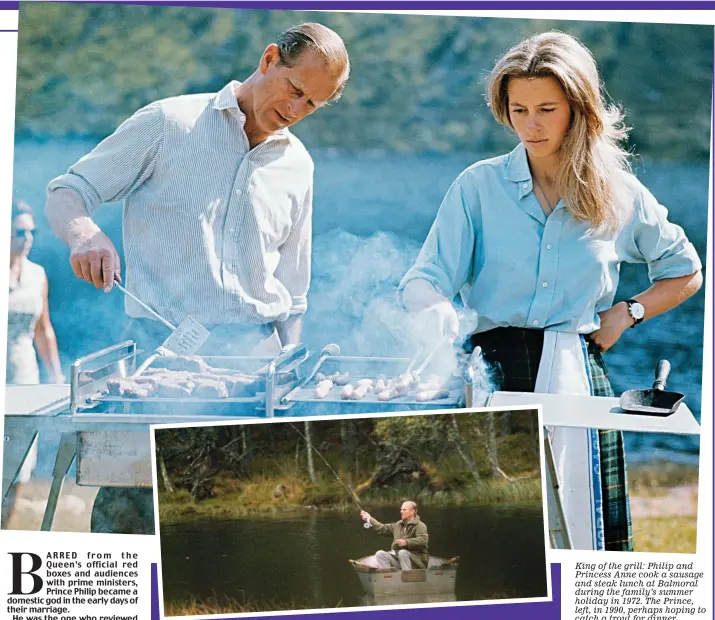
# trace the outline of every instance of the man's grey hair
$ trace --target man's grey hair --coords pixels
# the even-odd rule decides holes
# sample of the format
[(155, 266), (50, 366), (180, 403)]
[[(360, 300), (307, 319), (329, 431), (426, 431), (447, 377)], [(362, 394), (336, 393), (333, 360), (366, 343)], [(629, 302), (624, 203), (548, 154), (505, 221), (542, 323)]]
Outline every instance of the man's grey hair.
[(417, 503), (411, 500), (407, 500), (403, 503), (406, 504), (408, 504), (409, 507), (417, 513)]
[(312, 50), (319, 54), (325, 61), (326, 65), (341, 75), (338, 85), (329, 101), (333, 102), (339, 99), (350, 75), (350, 66), (348, 54), (342, 39), (338, 34), (329, 28), (317, 23), (304, 23), (293, 27), (280, 34), (276, 42), (279, 49), (280, 63), (290, 67), (295, 65), (302, 53), (308, 50)]

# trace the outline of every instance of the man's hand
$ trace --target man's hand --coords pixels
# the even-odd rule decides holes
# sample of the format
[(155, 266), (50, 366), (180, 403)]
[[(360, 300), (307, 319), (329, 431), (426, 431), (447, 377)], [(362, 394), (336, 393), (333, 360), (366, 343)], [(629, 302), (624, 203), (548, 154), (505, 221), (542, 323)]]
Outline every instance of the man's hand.
[(400, 547), (407, 547), (408, 543), (407, 544), (407, 540), (403, 539), (399, 539), (395, 541), (395, 544)]
[(633, 320), (628, 311), (628, 305), (624, 302), (620, 302), (607, 310), (600, 312), (601, 325), (599, 329), (589, 334), (588, 338), (600, 347), (601, 351), (605, 351), (612, 347), (618, 340), (626, 329), (630, 328), (633, 324)]
[(360, 514), (360, 516), (364, 521), (368, 522), (371, 518), (370, 514), (365, 511), (361, 511)]
[(421, 311), (415, 318), (415, 328), (418, 335), (429, 341), (435, 341), (446, 336), (453, 342), (457, 338), (459, 331), (459, 318), (451, 302), (445, 299), (428, 307)]
[(119, 256), (110, 239), (98, 229), (93, 235), (76, 241), (70, 246), (70, 262), (73, 271), (78, 278), (86, 281), (98, 288), (103, 288), (105, 292), (111, 292), (114, 280), (121, 282), (121, 269)]

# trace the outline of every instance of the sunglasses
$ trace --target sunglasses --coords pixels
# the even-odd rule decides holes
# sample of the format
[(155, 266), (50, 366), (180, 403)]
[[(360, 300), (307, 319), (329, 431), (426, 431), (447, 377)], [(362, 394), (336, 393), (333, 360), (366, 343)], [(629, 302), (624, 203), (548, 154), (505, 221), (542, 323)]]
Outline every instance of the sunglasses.
[(18, 238), (27, 238), (31, 235), (36, 237), (36, 229), (17, 229), (13, 231), (13, 235)]

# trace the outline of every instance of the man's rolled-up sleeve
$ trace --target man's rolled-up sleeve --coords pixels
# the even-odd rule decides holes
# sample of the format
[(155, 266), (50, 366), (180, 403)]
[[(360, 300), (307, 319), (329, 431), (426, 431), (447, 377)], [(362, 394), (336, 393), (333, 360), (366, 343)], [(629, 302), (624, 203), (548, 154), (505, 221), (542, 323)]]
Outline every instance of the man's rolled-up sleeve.
[(68, 172), (52, 180), (47, 187), (48, 193), (61, 188), (73, 189), (82, 199), (89, 214), (103, 203), (119, 201), (123, 199), (147, 180), (152, 173), (163, 143), (164, 129), (164, 120), (163, 113), (158, 103), (153, 103), (141, 109), (119, 126), (114, 133), (107, 137), (90, 152), (69, 168)]
[(444, 197), (434, 222), (415, 262), (403, 278), (398, 289), (398, 301), (403, 304), (402, 291), (409, 282), (416, 279), (425, 279), (440, 293), (451, 300), (466, 283), (472, 269), (475, 243), (475, 235), (473, 219), (469, 201), (465, 194), (464, 177), (460, 176), (452, 185)]
[(291, 301), (290, 315), (297, 315), (305, 313), (307, 309), (307, 296), (310, 284), (311, 272), (312, 230), (312, 209), (313, 185), (312, 179), (303, 200), (299, 208), (290, 233), (280, 250), (280, 260), (275, 273), (276, 278), (285, 286), (291, 296)]
[(640, 193), (634, 204), (634, 214), (631, 223), (631, 233), (628, 250), (627, 262), (646, 263), (648, 267), (650, 282), (690, 275), (702, 269), (702, 264), (693, 245), (687, 238), (681, 227), (668, 221), (668, 212), (645, 187), (641, 187)]

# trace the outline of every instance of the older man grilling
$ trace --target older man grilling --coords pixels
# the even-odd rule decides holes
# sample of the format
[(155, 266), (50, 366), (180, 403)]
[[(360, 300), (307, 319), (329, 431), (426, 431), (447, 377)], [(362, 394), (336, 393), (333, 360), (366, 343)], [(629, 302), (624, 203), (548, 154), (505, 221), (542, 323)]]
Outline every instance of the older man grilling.
[[(123, 226), (127, 288), (174, 325), (190, 315), (210, 329), (211, 336), (198, 352), (213, 355), (276, 354), (280, 345), (299, 344), (310, 279), (313, 161), (302, 143), (287, 128), (339, 97), (349, 76), (349, 60), (343, 41), (333, 30), (316, 23), (304, 23), (289, 29), (266, 47), (255, 70), (244, 82), (231, 81), (216, 93), (182, 95), (156, 101), (139, 110), (96, 147), (48, 185), (46, 215), (54, 231), (70, 247), (70, 263), (76, 276), (109, 293), (115, 281), (122, 281), (119, 256), (113, 244), (93, 220), (94, 211), (104, 203), (124, 201)], [(96, 497), (92, 518), (92, 531), (154, 534), (151, 489), (102, 489)], [(123, 338), (135, 340), (140, 349), (152, 351), (170, 335), (167, 329), (130, 298), (125, 307), (130, 320)]]
[(394, 523), (383, 524), (374, 519), (369, 513), (361, 510), (361, 518), (372, 525), (378, 534), (392, 536), (393, 540), (390, 551), (377, 551), (375, 556), (379, 566), (386, 568), (398, 568), (402, 570), (423, 569), (427, 568), (429, 562), (428, 547), (428, 534), (427, 527), (417, 515), (417, 504), (413, 501), (405, 501), (401, 506), (400, 510), (401, 520)]
[[(231, 81), (217, 93), (183, 95), (156, 101), (139, 110), (93, 150), (49, 184), (46, 214), (53, 229), (70, 247), (70, 260), (75, 276), (109, 292), (115, 280), (122, 281), (119, 256), (113, 244), (91, 217), (102, 203), (124, 201), (123, 226), (127, 288), (169, 321), (177, 325), (190, 314), (213, 332), (200, 353), (224, 355), (249, 354), (251, 345), (277, 335), (283, 345), (299, 343), (310, 278), (313, 161), (301, 142), (288, 128), (328, 103), (338, 99), (349, 76), (349, 59), (342, 40), (335, 32), (320, 24), (306, 23), (291, 28), (266, 47), (253, 74), (243, 82)], [(132, 299), (125, 300), (130, 322), (125, 337), (135, 339), (141, 348), (151, 350), (170, 334), (166, 328)]]

